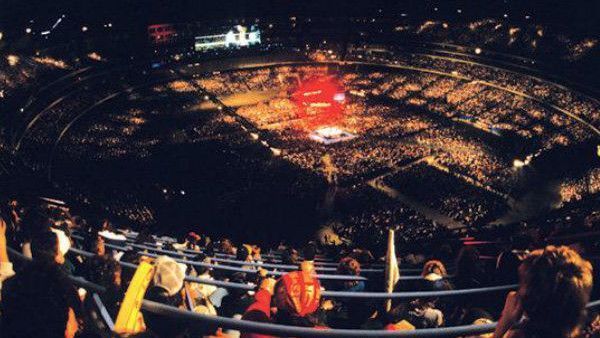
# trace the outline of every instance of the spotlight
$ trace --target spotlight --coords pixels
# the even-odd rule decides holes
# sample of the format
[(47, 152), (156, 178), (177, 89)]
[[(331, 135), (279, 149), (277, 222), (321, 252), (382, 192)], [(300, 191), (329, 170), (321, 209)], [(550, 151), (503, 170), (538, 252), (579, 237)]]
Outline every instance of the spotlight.
[(475, 49), (475, 54), (479, 55), (480, 53), (481, 55), (482, 49), (478, 47), (476, 48)]
[(527, 164), (523, 161), (518, 159), (515, 159), (513, 162), (513, 167), (516, 168), (521, 168), (525, 166)]
[(25, 30), (25, 31), (27, 34), (31, 34), (32, 33), (32, 29), (29, 27), (28, 26)]

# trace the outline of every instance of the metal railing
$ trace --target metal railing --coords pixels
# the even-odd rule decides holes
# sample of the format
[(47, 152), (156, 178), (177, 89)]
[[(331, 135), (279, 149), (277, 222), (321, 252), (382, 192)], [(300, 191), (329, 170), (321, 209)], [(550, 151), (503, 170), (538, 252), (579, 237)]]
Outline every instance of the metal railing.
[[(111, 244), (105, 243), (105, 246), (120, 251), (132, 251), (132, 247), (136, 247), (140, 249), (152, 251), (169, 256), (178, 262), (195, 266), (233, 272), (238, 272), (252, 274), (257, 274), (259, 270), (241, 266), (265, 267), (275, 266), (272, 263), (267, 266), (261, 263), (253, 262), (246, 262), (234, 260), (227, 261), (236, 261), (241, 267), (219, 264), (215, 264), (195, 261), (188, 259), (196, 256), (194, 255), (187, 255), (172, 251), (160, 249), (156, 249), (149, 247), (131, 244), (127, 247), (119, 246)], [(317, 274), (317, 277), (323, 280), (363, 281), (367, 281), (368, 277), (360, 276), (343, 275), (333, 274)], [(284, 269), (284, 271), (271, 270), (267, 270), (267, 273), (274, 276), (280, 276), (293, 270), (296, 270), (300, 267), (293, 265), (286, 265), (289, 267), (294, 267), (294, 269)], [(398, 280), (409, 281), (421, 280), (424, 278), (419, 275), (400, 276)], [(138, 251), (138, 254), (154, 258), (158, 257), (158, 254)], [(222, 260), (215, 259), (211, 257), (211, 260), (218, 262)], [(316, 267), (316, 272), (324, 271)], [(337, 269), (333, 269), (328, 271), (334, 271)], [(185, 257), (179, 258), (172, 256)]]
[[(329, 329), (324, 330), (276, 324), (256, 322), (217, 316), (204, 315), (184, 310), (171, 306), (143, 299), (142, 310), (156, 314), (175, 318), (200, 322), (207, 325), (247, 332), (252, 332), (278, 336), (315, 337), (433, 337), (456, 336), (467, 336), (493, 332), (497, 323), (479, 325), (470, 325), (408, 331)], [(100, 293), (104, 292), (104, 288), (77, 277), (72, 277), (73, 284)], [(9, 254), (22, 260), (29, 260), (26, 256), (9, 247)], [(600, 300), (588, 303), (587, 309), (600, 307)], [(134, 268), (135, 264), (126, 263)]]
[[(383, 292), (359, 292), (337, 291), (325, 290), (321, 293), (323, 297), (327, 298), (348, 299), (404, 299), (429, 298), (463, 296), (512, 290), (517, 288), (516, 284), (479, 288), (450, 290), (442, 291), (416, 291), (387, 293)], [(255, 290), (257, 285), (242, 283), (221, 281), (217, 280), (201, 278), (190, 276), (186, 276), (185, 281), (203, 284), (218, 286), (225, 288), (248, 290)], [(93, 253), (87, 252), (79, 249), (71, 248), (70, 251), (85, 257), (94, 257)], [(124, 267), (133, 269), (138, 268), (136, 264), (125, 262), (119, 262)]]

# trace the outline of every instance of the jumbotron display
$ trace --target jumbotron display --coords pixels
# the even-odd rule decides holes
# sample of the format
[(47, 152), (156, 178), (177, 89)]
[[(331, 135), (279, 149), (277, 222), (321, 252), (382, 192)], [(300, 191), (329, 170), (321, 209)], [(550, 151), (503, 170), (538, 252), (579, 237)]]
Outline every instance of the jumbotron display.
[(250, 47), (261, 43), (261, 36), (260, 29), (256, 26), (252, 25), (249, 30), (246, 26), (238, 25), (224, 34), (222, 34), (199, 36), (196, 37), (194, 47), (197, 52), (215, 49)]

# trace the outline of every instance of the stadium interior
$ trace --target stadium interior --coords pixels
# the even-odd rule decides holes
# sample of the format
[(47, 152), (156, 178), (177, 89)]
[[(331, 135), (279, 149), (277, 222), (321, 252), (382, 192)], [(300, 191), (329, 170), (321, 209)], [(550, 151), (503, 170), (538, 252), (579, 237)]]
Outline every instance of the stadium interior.
[(417, 1), (226, 1), (211, 4), (203, 1), (113, 0), (98, 2), (4, 0), (0, 7), (0, 337), (600, 337), (600, 289), (595, 285), (600, 259), (600, 3), (589, 1)]

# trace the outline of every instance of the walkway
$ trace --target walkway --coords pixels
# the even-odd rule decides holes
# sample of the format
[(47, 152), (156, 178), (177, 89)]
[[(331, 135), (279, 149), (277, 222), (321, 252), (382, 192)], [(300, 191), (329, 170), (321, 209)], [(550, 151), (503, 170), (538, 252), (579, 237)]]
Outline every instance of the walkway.
[(383, 193), (389, 197), (399, 201), (409, 206), (416, 211), (420, 213), (430, 220), (442, 225), (451, 230), (465, 228), (468, 226), (439, 212), (439, 211), (429, 207), (419, 201), (412, 198), (391, 187), (384, 182), (384, 178), (422, 162), (426, 162), (430, 163), (434, 160), (434, 156), (427, 156), (400, 167), (393, 168), (393, 170), (368, 181), (367, 184), (373, 188)]

